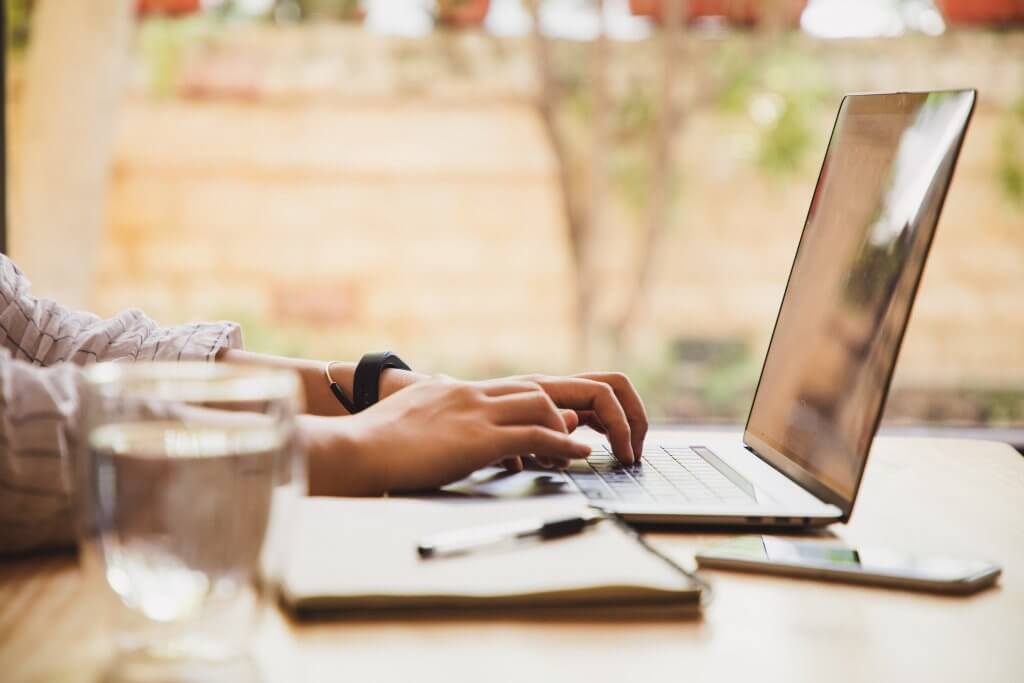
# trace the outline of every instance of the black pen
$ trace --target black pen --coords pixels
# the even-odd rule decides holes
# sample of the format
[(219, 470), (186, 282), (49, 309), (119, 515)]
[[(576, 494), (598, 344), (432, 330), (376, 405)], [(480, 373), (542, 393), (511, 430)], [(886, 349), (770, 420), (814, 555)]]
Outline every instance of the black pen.
[(424, 559), (463, 554), (482, 548), (505, 542), (534, 538), (541, 540), (548, 540), (576, 534), (605, 518), (601, 513), (595, 510), (576, 516), (551, 519), (532, 519), (486, 526), (438, 534), (422, 539), (417, 546), (418, 555)]

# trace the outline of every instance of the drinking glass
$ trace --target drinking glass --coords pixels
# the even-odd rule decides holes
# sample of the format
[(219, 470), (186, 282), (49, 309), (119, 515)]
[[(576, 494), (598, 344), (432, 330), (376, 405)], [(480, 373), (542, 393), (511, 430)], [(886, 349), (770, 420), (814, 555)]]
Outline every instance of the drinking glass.
[(90, 366), (85, 372), (83, 423), (76, 486), (83, 562), (87, 570), (99, 575), (123, 607), (116, 641), (123, 659), (136, 655), (150, 661), (170, 660), (220, 662), (248, 657), (247, 644), (264, 598), (277, 576), (296, 501), (305, 493), (305, 465), (296, 434), (296, 414), (301, 411), (300, 378), (291, 371), (205, 363), (109, 363)]

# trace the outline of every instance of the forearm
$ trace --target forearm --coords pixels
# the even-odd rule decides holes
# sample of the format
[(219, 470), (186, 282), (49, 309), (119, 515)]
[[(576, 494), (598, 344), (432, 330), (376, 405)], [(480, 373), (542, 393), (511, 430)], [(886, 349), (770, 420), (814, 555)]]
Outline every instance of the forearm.
[[(347, 415), (346, 411), (330, 390), (324, 372), (326, 362), (277, 356), (225, 348), (217, 355), (216, 360), (220, 362), (295, 370), (300, 376), (304, 392), (305, 412), (313, 415), (324, 416)], [(423, 374), (395, 369), (385, 369), (381, 375), (380, 386), (380, 397), (384, 398), (416, 381), (426, 378)], [(331, 366), (331, 376), (351, 398), (353, 381), (356, 364), (348, 362), (334, 362)]]
[(299, 432), (307, 458), (309, 494), (316, 496), (380, 496), (389, 490), (389, 459), (386, 454), (375, 452), (365, 434), (360, 433), (358, 422), (360, 418), (339, 420), (312, 415), (303, 415), (298, 418)]

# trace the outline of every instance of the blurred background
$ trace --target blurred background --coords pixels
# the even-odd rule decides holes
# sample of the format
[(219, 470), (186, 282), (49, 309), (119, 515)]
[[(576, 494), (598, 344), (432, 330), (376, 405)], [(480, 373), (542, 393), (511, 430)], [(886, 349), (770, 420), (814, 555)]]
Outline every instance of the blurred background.
[(240, 321), (250, 350), (319, 358), (357, 359), (364, 351), (391, 347), (418, 369), (469, 378), (528, 371), (571, 372), (588, 367), (614, 367), (630, 372), (656, 418), (706, 424), (744, 421), (836, 110), (843, 92), (977, 87), (980, 97), (917, 301), (887, 409), (886, 425), (979, 429), (1024, 441), (1024, 0), (90, 0), (6, 0), (8, 249), (43, 294), (105, 315), (136, 306), (165, 324), (220, 317)]

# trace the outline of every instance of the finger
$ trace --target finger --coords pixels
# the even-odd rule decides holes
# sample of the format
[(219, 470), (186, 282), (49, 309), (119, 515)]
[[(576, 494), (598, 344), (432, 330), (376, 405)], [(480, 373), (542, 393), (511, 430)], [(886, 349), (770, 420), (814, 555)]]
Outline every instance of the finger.
[(593, 411), (575, 411), (580, 420), (580, 424), (591, 428), (600, 433), (605, 434), (606, 432), (604, 426)]
[(555, 458), (563, 460), (568, 460), (586, 458), (590, 453), (590, 447), (573, 439), (567, 434), (536, 425), (524, 426), (515, 425), (501, 428), (499, 440), (499, 445), (505, 452), (528, 452), (533, 454), (538, 461), (542, 458)]
[(581, 421), (577, 411), (569, 409), (564, 409), (559, 411), (565, 424), (567, 432), (571, 433), (578, 427), (580, 426)]
[(523, 457), (524, 466), (533, 466), (534, 468), (551, 469), (566, 469), (572, 461), (567, 459), (548, 456), (543, 456), (527, 455)]
[(605, 428), (612, 451), (621, 462), (628, 465), (634, 463), (634, 455), (631, 436), (631, 429), (624, 410), (612, 388), (606, 383), (579, 377), (567, 378), (538, 378), (538, 383), (560, 408), (571, 408), (579, 410), (592, 410)]
[(504, 425), (527, 425), (534, 424), (544, 426), (563, 433), (568, 433), (568, 429), (562, 414), (548, 395), (538, 388), (534, 391), (514, 393), (496, 397), (489, 399), (490, 410), (495, 424)]
[(642, 453), (644, 440), (649, 428), (649, 421), (644, 404), (634, 386), (627, 376), (621, 373), (613, 372), (586, 372), (576, 376), (601, 382), (611, 386), (623, 409), (630, 426), (634, 454), (639, 458)]
[(522, 457), (518, 456), (514, 456), (504, 459), (501, 464), (507, 471), (515, 473), (522, 472), (525, 468), (525, 466)]
[(502, 396), (517, 393), (525, 393), (537, 391), (541, 389), (540, 385), (535, 382), (524, 380), (500, 380), (489, 380), (476, 383), (483, 391), (484, 395), (492, 397)]
[(571, 461), (565, 458), (549, 457), (536, 457), (535, 459), (542, 468), (549, 469), (564, 469), (568, 468)]

